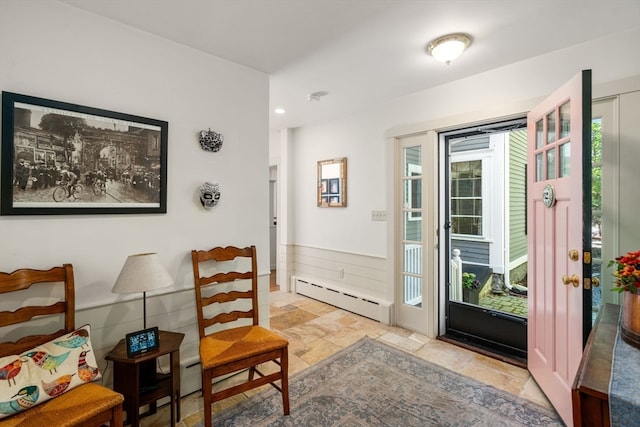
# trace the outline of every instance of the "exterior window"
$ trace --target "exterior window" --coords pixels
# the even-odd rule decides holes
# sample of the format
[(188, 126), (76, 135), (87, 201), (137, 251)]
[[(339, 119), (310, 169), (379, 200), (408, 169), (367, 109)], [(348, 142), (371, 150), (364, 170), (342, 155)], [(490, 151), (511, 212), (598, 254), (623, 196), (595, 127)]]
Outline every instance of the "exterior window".
[(482, 212), (483, 214), (482, 187), (482, 160), (469, 161), (455, 162), (451, 164), (451, 207), (452, 233), (457, 234), (479, 236), (483, 236)]
[(418, 165), (413, 165), (409, 165), (409, 198), (409, 209), (419, 209), (417, 210), (411, 210), (409, 220), (417, 220), (421, 219), (422, 213), (422, 203), (421, 199), (422, 193), (422, 179), (421, 167)]

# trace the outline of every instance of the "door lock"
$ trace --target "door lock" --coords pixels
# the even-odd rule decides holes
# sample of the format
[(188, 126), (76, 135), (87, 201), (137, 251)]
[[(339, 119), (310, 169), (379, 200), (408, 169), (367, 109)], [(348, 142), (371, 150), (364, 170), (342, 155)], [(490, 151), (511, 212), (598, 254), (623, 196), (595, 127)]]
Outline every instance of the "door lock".
[(562, 280), (563, 284), (566, 285), (572, 284), (574, 288), (575, 287), (579, 287), (580, 285), (580, 281), (579, 277), (575, 274), (574, 274), (570, 277), (566, 275), (563, 275)]
[(575, 249), (573, 249), (569, 251), (568, 256), (570, 260), (574, 261), (578, 261), (579, 257), (579, 251)]

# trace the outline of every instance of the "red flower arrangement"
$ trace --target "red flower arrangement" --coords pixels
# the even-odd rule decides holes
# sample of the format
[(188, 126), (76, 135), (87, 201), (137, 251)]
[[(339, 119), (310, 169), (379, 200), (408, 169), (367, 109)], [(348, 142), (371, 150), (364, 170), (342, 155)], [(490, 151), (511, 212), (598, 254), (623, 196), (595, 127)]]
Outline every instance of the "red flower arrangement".
[(615, 287), (612, 288), (612, 291), (621, 292), (627, 291), (634, 294), (640, 294), (640, 249), (639, 251), (629, 252), (623, 256), (616, 257), (615, 260), (610, 261), (608, 267), (616, 265), (613, 275), (616, 277)]

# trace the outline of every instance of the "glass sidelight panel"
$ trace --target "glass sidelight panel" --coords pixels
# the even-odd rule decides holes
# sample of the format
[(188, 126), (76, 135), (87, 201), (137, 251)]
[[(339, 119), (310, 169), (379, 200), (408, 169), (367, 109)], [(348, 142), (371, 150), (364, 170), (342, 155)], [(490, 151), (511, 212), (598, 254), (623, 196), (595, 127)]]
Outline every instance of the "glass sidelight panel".
[(592, 254), (592, 321), (594, 324), (603, 301), (601, 280), (602, 270), (602, 173), (603, 166), (602, 151), (602, 118), (594, 118), (592, 121), (592, 151), (591, 155), (592, 167), (592, 222), (591, 226)]
[(422, 288), (423, 284), (422, 271), (422, 166), (422, 146), (417, 146), (403, 148), (403, 184), (403, 266), (402, 279), (403, 289), (402, 296), (403, 304), (414, 306), (422, 306)]
[(403, 303), (410, 305), (420, 305), (422, 301), (422, 245), (415, 243), (406, 243), (404, 246), (404, 261), (403, 284)]
[(416, 220), (415, 216), (415, 212), (407, 211), (404, 214), (403, 228), (404, 230), (403, 236), (403, 240), (408, 241), (422, 241), (422, 229), (420, 220)]

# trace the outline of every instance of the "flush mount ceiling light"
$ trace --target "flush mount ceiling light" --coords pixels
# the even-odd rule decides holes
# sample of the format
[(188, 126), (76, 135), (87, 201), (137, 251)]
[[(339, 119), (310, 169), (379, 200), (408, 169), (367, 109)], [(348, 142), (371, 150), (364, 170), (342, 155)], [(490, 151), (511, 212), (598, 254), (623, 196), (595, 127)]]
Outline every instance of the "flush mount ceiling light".
[(465, 34), (459, 33), (451, 34), (440, 37), (430, 42), (427, 47), (427, 53), (439, 61), (448, 64), (453, 60), (460, 56), (465, 49), (471, 44), (471, 37)]

